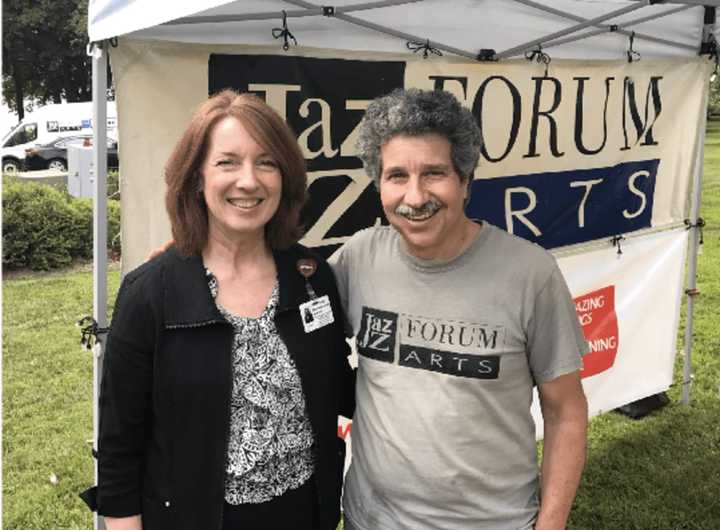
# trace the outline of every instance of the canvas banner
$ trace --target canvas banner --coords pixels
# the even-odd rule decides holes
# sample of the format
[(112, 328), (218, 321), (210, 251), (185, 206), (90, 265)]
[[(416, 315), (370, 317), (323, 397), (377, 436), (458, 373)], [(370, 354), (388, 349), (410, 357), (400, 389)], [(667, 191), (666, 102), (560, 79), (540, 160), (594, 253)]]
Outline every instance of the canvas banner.
[[(370, 100), (400, 87), (449, 90), (472, 112), (483, 130), (484, 143), (467, 210), (470, 216), (483, 219), (555, 252), (573, 249), (574, 255), (559, 259), (577, 304), (580, 319), (593, 319), (583, 327), (594, 345), (606, 353), (588, 357), (583, 380), (595, 413), (666, 388), (672, 374), (682, 254), (686, 233), (677, 229), (687, 217), (692, 178), (696, 167), (708, 77), (714, 65), (705, 58), (632, 61), (551, 61), (549, 65), (523, 60), (483, 63), (431, 54), (369, 54), (293, 48), (285, 53), (274, 47), (196, 45), (122, 40), (111, 55), (118, 95), (123, 213), (123, 269), (127, 271), (144, 261), (148, 251), (171, 237), (164, 206), (163, 165), (194, 110), (208, 95), (226, 87), (255, 93), (273, 106), (294, 130), (307, 161), (310, 200), (302, 215), (307, 232), (302, 242), (328, 257), (358, 229), (386, 222), (374, 186), (365, 173), (355, 149), (359, 123)], [(627, 237), (620, 260), (610, 240)], [(661, 263), (667, 275), (656, 275)]]
[(485, 140), (467, 212), (551, 249), (683, 221), (695, 158), (697, 128), (701, 115), (707, 65), (704, 59), (688, 63), (661, 61), (607, 63), (553, 62), (548, 69), (529, 62), (504, 64), (448, 63), (441, 60), (382, 60), (334, 59), (264, 55), (212, 54), (209, 59), (209, 92), (228, 87), (257, 93), (278, 109), (296, 131), (310, 168), (311, 207), (306, 211), (306, 243), (328, 254), (359, 228), (385, 222), (374, 189), (362, 171), (355, 149), (357, 125), (369, 100), (400, 86), (450, 90), (477, 117)]
[(595, 241), (650, 228), (681, 224), (687, 213), (707, 81), (712, 65), (706, 58), (633, 61), (551, 61), (548, 67), (530, 60), (484, 63), (437, 56), (378, 54), (308, 50), (283, 52), (276, 48), (241, 46), (215, 46), (132, 41), (123, 41), (111, 54), (118, 94), (118, 109), (123, 128), (120, 135), (123, 197), (126, 209), (123, 218), (124, 270), (139, 265), (152, 247), (169, 238), (169, 225), (163, 208), (162, 167), (193, 110), (211, 93), (228, 87), (257, 94), (275, 108), (295, 130), (308, 164), (310, 201), (302, 216), (307, 232), (302, 242), (328, 256), (358, 229), (386, 222), (375, 190), (356, 156), (357, 127), (370, 100), (402, 86), (449, 90), (473, 112), (482, 128), (485, 141), (467, 213), (552, 249)]
[[(588, 399), (589, 413), (593, 416), (650, 395), (667, 390), (672, 382), (673, 368), (677, 346), (677, 333), (683, 290), (683, 279), (688, 237), (688, 230), (680, 229), (646, 235), (623, 242), (619, 254), (616, 248), (606, 248), (559, 258), (559, 265), (574, 297), (575, 305), (590, 351), (583, 359), (582, 382)], [(533, 408), (539, 435), (543, 427), (536, 399)]]

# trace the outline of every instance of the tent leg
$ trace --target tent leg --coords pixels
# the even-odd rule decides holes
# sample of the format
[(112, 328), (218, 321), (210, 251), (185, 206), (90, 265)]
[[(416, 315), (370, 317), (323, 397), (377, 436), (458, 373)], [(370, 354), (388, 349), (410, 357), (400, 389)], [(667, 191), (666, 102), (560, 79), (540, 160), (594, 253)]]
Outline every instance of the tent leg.
[[(96, 43), (92, 53), (93, 133), (93, 164), (94, 168), (93, 199), (93, 317), (101, 329), (107, 326), (107, 121), (107, 52), (102, 43)], [(99, 394), (104, 348), (104, 334), (98, 334), (96, 344), (93, 350), (93, 449), (97, 451), (99, 420)], [(104, 530), (105, 526), (103, 518), (93, 513), (93, 530)], [(94, 478), (96, 485), (98, 477), (97, 461), (95, 460)]]
[[(691, 388), (693, 375), (692, 370), (692, 352), (693, 340), (694, 306), (697, 284), (697, 267), (700, 239), (700, 230), (694, 226), (689, 233), (688, 263), (686, 288), (687, 305), (684, 344), (684, 358), (682, 392), (682, 405), (689, 405), (691, 400)], [(702, 191), (702, 180), (704, 164), (704, 148), (705, 132), (707, 124), (707, 112), (701, 123), (701, 127), (698, 133), (698, 152), (695, 169), (690, 211), (690, 222), (693, 226), (698, 223)], [(706, 91), (702, 109), (707, 109), (708, 95)]]
[[(692, 357), (694, 310), (694, 298), (697, 293), (697, 281), (696, 277), (700, 238), (700, 229), (696, 226), (691, 231), (689, 239), (689, 259), (687, 275), (687, 307), (684, 343), (684, 363), (682, 391), (682, 404), (688, 406), (691, 400), (690, 395), (693, 375), (692, 370)], [(705, 113), (698, 134), (698, 155), (696, 160), (693, 187), (690, 210), (690, 221), (693, 226), (698, 224), (702, 191), (702, 180), (704, 169), (704, 148), (707, 123), (707, 108), (709, 96), (709, 83), (703, 97), (702, 109)], [(713, 42), (716, 20), (716, 13), (715, 8), (706, 7), (705, 10), (702, 40), (703, 46), (707, 43)]]
[[(682, 405), (690, 405), (690, 394), (693, 376), (692, 369), (692, 356), (694, 313), (694, 304), (697, 282), (696, 276), (699, 247), (699, 229), (693, 228), (689, 235), (689, 259), (687, 275), (687, 285), (686, 294), (687, 300), (684, 345), (684, 360), (682, 390)], [(702, 161), (698, 167), (696, 180), (690, 218), (693, 224), (697, 223), (701, 191)], [(702, 143), (698, 153), (701, 158), (704, 154), (704, 149)]]

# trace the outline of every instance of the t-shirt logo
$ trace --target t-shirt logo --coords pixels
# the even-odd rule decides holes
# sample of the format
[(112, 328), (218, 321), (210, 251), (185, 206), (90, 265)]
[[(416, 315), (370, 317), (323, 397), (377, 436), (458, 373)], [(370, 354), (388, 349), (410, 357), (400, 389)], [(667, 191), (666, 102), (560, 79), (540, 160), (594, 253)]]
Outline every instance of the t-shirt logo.
[(363, 307), (360, 328), (356, 342), (359, 354), (372, 359), (395, 364), (395, 355), (397, 350), (397, 364), (404, 367), (413, 368), (455, 376), (482, 379), (498, 379), (500, 369), (500, 356), (486, 353), (494, 353), (504, 339), (504, 329), (500, 326), (454, 322), (402, 314)]
[(394, 359), (397, 329), (398, 314), (365, 307), (363, 306), (360, 331), (357, 337), (357, 345), (359, 353), (367, 357), (391, 363)]
[(471, 355), (400, 344), (399, 365), (457, 376), (481, 379), (498, 379), (500, 363), (500, 357), (496, 355)]

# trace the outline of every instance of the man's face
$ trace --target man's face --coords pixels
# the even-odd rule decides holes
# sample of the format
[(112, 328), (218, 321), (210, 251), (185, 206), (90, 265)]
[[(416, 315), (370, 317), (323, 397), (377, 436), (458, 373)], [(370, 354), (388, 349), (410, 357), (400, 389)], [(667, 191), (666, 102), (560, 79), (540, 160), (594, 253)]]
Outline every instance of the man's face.
[(467, 221), (464, 212), (464, 202), (467, 195), (467, 183), (456, 173), (451, 157), (451, 145), (444, 136), (437, 134), (426, 134), (417, 136), (398, 135), (393, 137), (381, 147), (382, 171), (380, 177), (380, 193), (382, 205), (387, 219), (403, 237), (410, 253), (424, 259), (450, 259), (456, 256), (462, 247)]

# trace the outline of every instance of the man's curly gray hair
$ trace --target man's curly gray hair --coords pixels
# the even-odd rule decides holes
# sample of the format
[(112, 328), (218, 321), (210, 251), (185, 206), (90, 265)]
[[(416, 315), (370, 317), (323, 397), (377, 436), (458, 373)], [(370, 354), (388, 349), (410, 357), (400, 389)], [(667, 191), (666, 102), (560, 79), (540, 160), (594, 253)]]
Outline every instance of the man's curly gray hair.
[(415, 136), (432, 133), (439, 134), (447, 138), (451, 146), (451, 157), (456, 171), (462, 179), (472, 181), (473, 172), (478, 162), (482, 141), (482, 134), (475, 118), (469, 110), (461, 106), (455, 97), (448, 92), (437, 90), (423, 90), (412, 88), (406, 90), (398, 89), (371, 102), (360, 125), (359, 137), (357, 143), (358, 155), (364, 164), (365, 170), (379, 189), (379, 178), (382, 171), (381, 146), (396, 135), (404, 135)]

